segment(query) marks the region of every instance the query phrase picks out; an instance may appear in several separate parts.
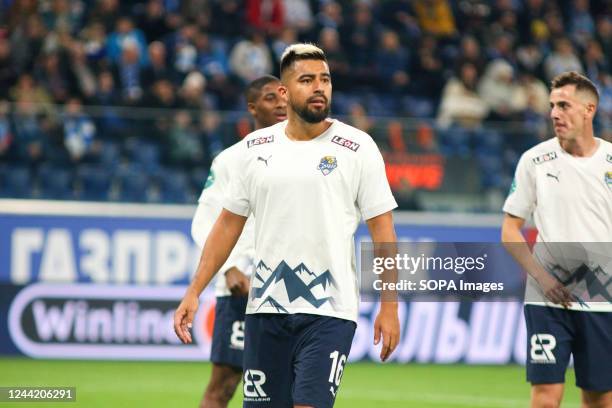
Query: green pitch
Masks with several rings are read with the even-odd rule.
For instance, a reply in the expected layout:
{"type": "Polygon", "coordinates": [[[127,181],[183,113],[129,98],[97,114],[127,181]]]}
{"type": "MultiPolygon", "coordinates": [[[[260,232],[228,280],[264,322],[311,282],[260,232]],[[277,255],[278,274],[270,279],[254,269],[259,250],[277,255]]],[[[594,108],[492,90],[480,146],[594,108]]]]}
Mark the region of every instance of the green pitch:
{"type": "MultiPolygon", "coordinates": [[[[197,407],[201,393],[209,375],[210,365],[205,363],[149,362],[35,360],[10,358],[0,358],[0,386],[75,386],[77,390],[77,403],[72,403],[0,404],[0,408],[11,406],[22,407],[32,406],[37,407],[49,406],[74,408],[117,407],[197,407]]],[[[528,407],[529,387],[524,380],[524,368],[516,366],[402,365],[388,364],[352,363],[347,365],[335,407],[343,408],[395,408],[416,407],[420,408],[463,407],[511,408],[528,407]]],[[[579,391],[575,388],[573,371],[568,371],[565,407],[579,406],[579,391]]],[[[229,406],[233,408],[241,407],[240,399],[236,397],[229,406]]]]}

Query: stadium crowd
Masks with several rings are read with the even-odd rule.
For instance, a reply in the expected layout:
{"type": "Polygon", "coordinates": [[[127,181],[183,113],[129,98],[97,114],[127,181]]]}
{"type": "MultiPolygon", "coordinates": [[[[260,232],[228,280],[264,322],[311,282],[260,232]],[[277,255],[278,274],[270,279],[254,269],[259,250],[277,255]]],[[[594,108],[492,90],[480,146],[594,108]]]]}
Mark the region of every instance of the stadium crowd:
{"type": "Polygon", "coordinates": [[[252,129],[244,113],[243,85],[264,74],[278,74],[278,60],[286,46],[297,41],[317,42],[327,55],[334,83],[333,113],[351,124],[371,133],[383,150],[438,153],[446,157],[471,157],[479,165],[482,189],[506,189],[520,151],[551,135],[548,126],[548,81],[562,71],[582,71],[598,85],[601,94],[596,135],[612,140],[612,7],[606,0],[337,0],[0,0],[0,196],[133,201],[194,202],[205,179],[212,157],[252,129]],[[418,123],[399,127],[400,137],[408,143],[397,143],[397,123],[418,123]],[[417,119],[411,122],[388,121],[391,117],[417,119]]]}

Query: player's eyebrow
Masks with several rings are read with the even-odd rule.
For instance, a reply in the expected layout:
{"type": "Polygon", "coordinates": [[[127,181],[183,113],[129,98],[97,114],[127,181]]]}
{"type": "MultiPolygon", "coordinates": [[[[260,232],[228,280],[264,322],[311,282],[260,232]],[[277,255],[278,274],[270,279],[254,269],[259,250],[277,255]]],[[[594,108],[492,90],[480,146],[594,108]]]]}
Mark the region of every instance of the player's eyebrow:
{"type": "MultiPolygon", "coordinates": [[[[299,75],[298,80],[309,78],[307,79],[314,79],[317,75],[317,74],[308,73],[304,73],[304,74],[299,75]]],[[[321,77],[329,79],[331,77],[330,73],[326,72],[322,72],[324,73],[319,74],[321,77]]]]}

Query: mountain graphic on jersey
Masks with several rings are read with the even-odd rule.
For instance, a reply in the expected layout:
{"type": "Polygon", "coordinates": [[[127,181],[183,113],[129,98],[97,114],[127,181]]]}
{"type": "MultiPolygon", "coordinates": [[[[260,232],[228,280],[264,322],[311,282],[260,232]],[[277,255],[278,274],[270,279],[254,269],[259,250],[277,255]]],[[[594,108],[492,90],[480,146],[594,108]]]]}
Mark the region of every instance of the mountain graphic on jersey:
{"type": "Polygon", "coordinates": [[[572,272],[567,279],[562,279],[557,276],[560,271],[565,276],[569,275],[567,271],[558,265],[553,267],[553,273],[562,284],[566,287],[577,285],[583,282],[586,288],[585,292],[581,293],[576,293],[576,288],[570,292],[577,297],[580,302],[595,301],[599,301],[603,300],[612,303],[612,277],[606,274],[604,270],[599,265],[594,269],[589,268],[587,265],[583,264],[572,272]]]}
{"type": "MultiPolygon", "coordinates": [[[[327,289],[331,287],[337,288],[337,284],[328,269],[319,276],[312,272],[302,262],[294,268],[290,267],[285,261],[281,261],[277,267],[273,270],[266,265],[262,260],[257,265],[254,277],[255,279],[251,293],[251,297],[255,299],[259,299],[263,297],[266,292],[270,287],[283,282],[285,286],[288,300],[292,302],[300,297],[315,307],[318,308],[326,302],[332,300],[331,296],[317,297],[314,293],[327,293],[327,289]]],[[[285,310],[274,297],[268,296],[260,306],[261,308],[265,303],[274,307],[279,311],[285,310]]]]}

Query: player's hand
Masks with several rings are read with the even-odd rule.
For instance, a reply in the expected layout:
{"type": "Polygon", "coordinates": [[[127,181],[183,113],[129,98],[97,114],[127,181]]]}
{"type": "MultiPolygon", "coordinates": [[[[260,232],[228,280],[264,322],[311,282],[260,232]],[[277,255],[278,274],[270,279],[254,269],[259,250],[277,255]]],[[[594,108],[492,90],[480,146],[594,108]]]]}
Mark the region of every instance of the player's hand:
{"type": "Polygon", "coordinates": [[[381,361],[385,362],[398,345],[400,337],[400,326],[397,311],[397,302],[383,302],[381,305],[381,309],[376,318],[374,325],[374,344],[377,345],[380,341],[382,336],[383,343],[380,355],[381,361]]]}
{"type": "Polygon", "coordinates": [[[247,296],[249,292],[250,281],[248,277],[244,274],[236,267],[231,267],[225,274],[226,283],[228,288],[233,296],[247,296]]]}
{"type": "Polygon", "coordinates": [[[194,317],[199,305],[199,301],[198,296],[188,290],[174,314],[174,330],[179,339],[185,344],[189,344],[192,343],[192,337],[190,332],[193,322],[194,317]]]}
{"type": "Polygon", "coordinates": [[[556,304],[560,304],[565,308],[569,308],[572,302],[576,300],[567,288],[560,282],[552,276],[547,273],[544,273],[537,277],[537,281],[544,294],[547,299],[556,304]]]}

